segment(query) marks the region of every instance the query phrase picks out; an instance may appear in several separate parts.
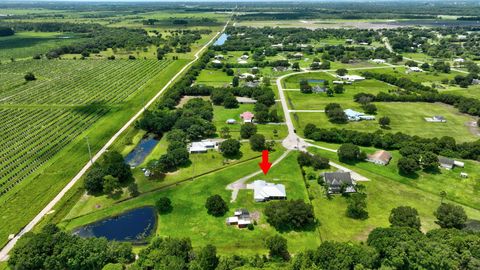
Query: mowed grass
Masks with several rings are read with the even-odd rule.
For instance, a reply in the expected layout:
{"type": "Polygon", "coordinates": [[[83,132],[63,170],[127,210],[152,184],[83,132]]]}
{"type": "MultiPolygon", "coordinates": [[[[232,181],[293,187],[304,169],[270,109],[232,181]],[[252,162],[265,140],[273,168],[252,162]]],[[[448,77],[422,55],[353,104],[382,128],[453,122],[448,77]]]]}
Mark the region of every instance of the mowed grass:
{"type": "Polygon", "coordinates": [[[232,82],[233,76],[229,76],[224,72],[220,69],[203,69],[197,78],[195,83],[198,85],[203,85],[215,87],[223,87],[228,86],[232,82]]]}
{"type": "MultiPolygon", "coordinates": [[[[396,170],[396,162],[400,155],[394,150],[394,158],[391,164],[385,167],[365,162],[358,163],[354,166],[346,164],[342,164],[369,178],[370,181],[360,183],[366,187],[367,199],[367,210],[369,214],[369,218],[365,220],[354,220],[345,216],[347,205],[346,198],[337,195],[330,199],[326,198],[324,190],[314,181],[310,181],[310,194],[314,197],[313,202],[316,214],[321,223],[320,229],[323,240],[331,240],[344,241],[348,240],[365,241],[369,232],[376,227],[386,227],[390,225],[388,219],[391,209],[403,205],[412,206],[418,210],[422,223],[422,230],[427,231],[438,227],[435,223],[434,211],[439,206],[441,199],[439,195],[440,191],[447,191],[447,200],[462,204],[470,219],[480,219],[480,203],[478,199],[479,186],[478,179],[479,162],[467,162],[465,170],[471,173],[471,179],[460,179],[459,174],[460,170],[456,169],[450,172],[442,170],[440,174],[427,174],[422,172],[417,179],[411,179],[400,176],[396,170]]],[[[336,154],[311,147],[309,150],[338,162],[336,154]]],[[[370,152],[374,149],[365,149],[370,152]]]]}
{"type": "MultiPolygon", "coordinates": [[[[391,120],[390,129],[385,129],[384,132],[402,132],[409,135],[416,135],[429,138],[447,136],[453,137],[459,142],[472,141],[480,138],[474,134],[466,124],[475,120],[473,117],[458,113],[456,109],[450,106],[434,103],[375,103],[378,109],[376,117],[377,119],[384,116],[388,116],[391,120]],[[447,119],[447,123],[429,123],[424,120],[425,117],[431,117],[435,115],[442,115],[447,119]]],[[[312,123],[322,128],[342,128],[366,132],[373,132],[380,128],[377,120],[369,121],[349,122],[345,124],[335,124],[330,122],[324,113],[312,113],[296,112],[294,117],[294,123],[302,133],[306,124],[312,123]]],[[[361,112],[363,111],[358,105],[354,107],[342,106],[345,108],[351,108],[361,112]]]]}
{"type": "Polygon", "coordinates": [[[9,60],[12,58],[17,59],[30,58],[37,54],[42,54],[46,53],[50,50],[64,45],[68,45],[82,41],[82,37],[77,34],[68,33],[50,32],[17,32],[15,35],[6,37],[0,37],[0,61],[9,60]]]}
{"type": "MultiPolygon", "coordinates": [[[[240,129],[243,122],[239,115],[246,111],[255,112],[253,111],[254,105],[252,104],[240,104],[238,108],[231,109],[227,109],[222,106],[214,106],[214,117],[213,121],[217,129],[218,136],[223,127],[228,127],[230,131],[231,136],[236,139],[240,139],[240,129]],[[227,119],[234,119],[237,121],[236,124],[226,124],[227,119]]],[[[282,124],[256,124],[257,129],[257,133],[264,135],[267,140],[277,140],[286,137],[287,133],[287,129],[286,125],[282,124]],[[274,135],[274,130],[277,130],[277,136],[274,135]]],[[[279,102],[274,106],[276,109],[280,117],[282,114],[282,108],[279,102]]]]}
{"type": "MultiPolygon", "coordinates": [[[[116,204],[110,207],[76,219],[64,221],[61,225],[69,230],[74,228],[111,215],[120,213],[126,210],[147,205],[153,205],[156,199],[165,196],[171,198],[173,205],[173,212],[169,214],[160,216],[157,231],[158,235],[177,237],[190,237],[195,248],[196,247],[212,244],[216,246],[221,254],[255,254],[259,252],[266,254],[264,243],[265,238],[277,233],[274,228],[267,224],[263,215],[264,203],[254,203],[251,191],[241,190],[235,203],[229,203],[230,212],[223,217],[213,217],[207,214],[204,204],[208,196],[219,194],[228,202],[230,201],[231,191],[225,189],[226,185],[245,175],[257,170],[259,159],[246,163],[230,167],[221,171],[197,178],[193,181],[182,184],[172,188],[148,194],[116,204]],[[246,207],[252,212],[259,211],[260,219],[253,232],[246,229],[241,230],[225,225],[225,218],[233,213],[237,207],[246,207]]],[[[307,192],[296,159],[296,154],[292,153],[276,167],[272,168],[267,177],[259,177],[267,180],[285,184],[289,199],[301,199],[308,201],[307,192]]],[[[318,233],[314,230],[303,232],[287,232],[281,234],[288,239],[290,251],[295,253],[301,250],[319,245],[318,233]]],[[[271,161],[278,157],[282,151],[277,151],[271,154],[271,161]]]]}

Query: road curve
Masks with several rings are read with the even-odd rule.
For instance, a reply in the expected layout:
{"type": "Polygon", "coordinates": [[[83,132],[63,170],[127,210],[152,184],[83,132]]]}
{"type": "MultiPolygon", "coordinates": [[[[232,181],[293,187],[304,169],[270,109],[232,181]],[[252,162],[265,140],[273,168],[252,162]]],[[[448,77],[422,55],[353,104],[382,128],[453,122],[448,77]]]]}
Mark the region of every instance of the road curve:
{"type": "Polygon", "coordinates": [[[152,105],[175,80],[188,68],[199,59],[200,55],[219,35],[225,31],[230,21],[228,20],[222,30],[219,32],[201,48],[197,52],[194,56],[195,58],[184,66],[179,72],[175,74],[159,92],[144,106],[116,133],[111,138],[92,158],[92,162],[89,161],[85,165],[55,197],[46,205],[44,209],[39,212],[23,229],[0,250],[0,261],[4,261],[8,260],[8,254],[20,238],[26,233],[32,230],[41,220],[46,215],[50,212],[53,208],[64,196],[81,178],[88,170],[93,165],[91,164],[100,158],[120,135],[130,126],[134,123],[134,121],[142,115],[146,108],[152,105]]]}

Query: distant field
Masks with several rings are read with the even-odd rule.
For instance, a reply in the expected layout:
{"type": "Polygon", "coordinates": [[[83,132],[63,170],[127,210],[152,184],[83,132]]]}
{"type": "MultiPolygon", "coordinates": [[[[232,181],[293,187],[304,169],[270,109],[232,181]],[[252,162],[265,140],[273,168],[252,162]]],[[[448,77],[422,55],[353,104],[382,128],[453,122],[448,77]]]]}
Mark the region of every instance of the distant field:
{"type": "Polygon", "coordinates": [[[9,60],[12,58],[17,59],[26,58],[30,58],[37,54],[43,54],[52,49],[62,46],[80,42],[82,39],[81,35],[69,33],[45,32],[17,32],[14,36],[0,37],[0,61],[9,60]]]}
{"type": "Polygon", "coordinates": [[[170,64],[172,60],[137,60],[133,61],[123,60],[108,61],[104,60],[95,61],[67,60],[32,60],[10,63],[1,67],[5,68],[0,73],[0,104],[63,104],[78,105],[94,103],[104,103],[113,104],[123,101],[140,88],[153,76],[170,64]],[[33,72],[38,79],[27,83],[23,79],[23,75],[28,72],[33,72]]]}

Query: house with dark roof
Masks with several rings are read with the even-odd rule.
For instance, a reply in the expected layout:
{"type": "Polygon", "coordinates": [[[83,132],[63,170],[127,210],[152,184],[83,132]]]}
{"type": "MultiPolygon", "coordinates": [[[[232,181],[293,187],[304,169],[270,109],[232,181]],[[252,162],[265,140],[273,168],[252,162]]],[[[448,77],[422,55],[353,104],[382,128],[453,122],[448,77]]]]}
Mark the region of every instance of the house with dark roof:
{"type": "Polygon", "coordinates": [[[325,184],[327,187],[327,191],[329,194],[340,193],[352,193],[356,192],[355,186],[356,184],[354,180],[352,178],[350,172],[344,172],[340,171],[338,172],[327,172],[323,173],[323,177],[325,184]]]}

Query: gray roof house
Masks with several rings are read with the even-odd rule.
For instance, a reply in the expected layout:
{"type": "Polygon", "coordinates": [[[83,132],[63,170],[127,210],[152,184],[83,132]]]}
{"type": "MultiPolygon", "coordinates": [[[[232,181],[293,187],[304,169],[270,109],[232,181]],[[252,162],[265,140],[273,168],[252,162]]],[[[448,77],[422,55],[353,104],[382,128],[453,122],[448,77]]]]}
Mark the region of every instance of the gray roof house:
{"type": "Polygon", "coordinates": [[[355,185],[356,185],[355,181],[351,178],[351,176],[350,172],[344,172],[338,171],[340,172],[327,172],[323,173],[323,175],[324,181],[328,189],[328,193],[330,194],[337,193],[342,193],[342,188],[346,188],[343,192],[348,193],[352,193],[356,192],[355,185]]]}
{"type": "Polygon", "coordinates": [[[446,157],[440,156],[439,155],[438,159],[441,167],[446,169],[449,170],[453,169],[455,166],[463,168],[465,164],[462,162],[451,159],[446,157]]]}

